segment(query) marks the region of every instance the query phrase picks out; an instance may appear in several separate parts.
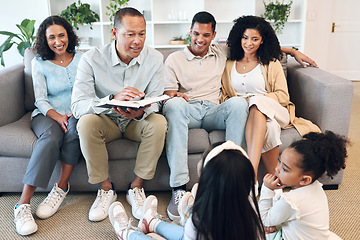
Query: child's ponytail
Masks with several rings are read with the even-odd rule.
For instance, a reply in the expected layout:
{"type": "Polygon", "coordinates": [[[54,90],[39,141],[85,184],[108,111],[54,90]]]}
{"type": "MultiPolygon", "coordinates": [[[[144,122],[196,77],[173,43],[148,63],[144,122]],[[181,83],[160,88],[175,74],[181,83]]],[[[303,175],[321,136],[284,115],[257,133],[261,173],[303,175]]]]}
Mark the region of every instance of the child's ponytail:
{"type": "Polygon", "coordinates": [[[304,135],[302,140],[293,143],[289,146],[294,149],[303,156],[301,167],[305,173],[312,173],[314,182],[316,180],[326,172],[329,177],[332,177],[337,174],[340,170],[345,168],[345,160],[347,157],[347,151],[346,147],[348,143],[347,138],[336,134],[331,131],[327,131],[324,133],[318,133],[312,132],[304,135]]]}

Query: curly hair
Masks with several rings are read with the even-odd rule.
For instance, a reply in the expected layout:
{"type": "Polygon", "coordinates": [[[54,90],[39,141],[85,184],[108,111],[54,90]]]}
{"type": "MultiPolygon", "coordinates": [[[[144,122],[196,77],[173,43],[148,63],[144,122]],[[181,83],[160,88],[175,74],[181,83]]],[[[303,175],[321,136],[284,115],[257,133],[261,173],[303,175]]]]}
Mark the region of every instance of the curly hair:
{"type": "Polygon", "coordinates": [[[282,56],[280,45],[277,37],[274,30],[269,23],[264,18],[255,16],[243,16],[234,20],[234,25],[231,30],[228,37],[227,43],[230,48],[230,55],[229,59],[235,61],[241,60],[244,56],[244,51],[242,47],[241,41],[244,33],[246,29],[254,29],[258,31],[262,38],[263,43],[260,46],[257,51],[257,56],[260,62],[265,65],[268,65],[270,61],[272,61],[275,59],[281,60],[282,56]]]}
{"type": "Polygon", "coordinates": [[[35,42],[33,48],[38,55],[44,60],[53,60],[55,56],[55,54],[50,48],[48,45],[46,37],[46,31],[49,26],[54,25],[59,25],[63,27],[64,27],[67,32],[68,38],[68,46],[66,50],[67,52],[72,53],[75,51],[75,47],[79,45],[79,39],[77,35],[75,34],[73,29],[69,22],[60,16],[54,15],[55,16],[50,16],[45,19],[40,25],[38,30],[35,42]]]}
{"type": "Polygon", "coordinates": [[[311,132],[303,136],[303,139],[293,143],[289,146],[292,148],[298,153],[302,155],[302,159],[298,166],[302,169],[304,173],[309,173],[313,175],[313,181],[317,180],[321,176],[326,172],[328,176],[332,178],[336,174],[341,170],[345,168],[345,160],[348,156],[346,147],[349,142],[347,138],[336,134],[331,131],[327,131],[324,133],[319,133],[311,132]]]}

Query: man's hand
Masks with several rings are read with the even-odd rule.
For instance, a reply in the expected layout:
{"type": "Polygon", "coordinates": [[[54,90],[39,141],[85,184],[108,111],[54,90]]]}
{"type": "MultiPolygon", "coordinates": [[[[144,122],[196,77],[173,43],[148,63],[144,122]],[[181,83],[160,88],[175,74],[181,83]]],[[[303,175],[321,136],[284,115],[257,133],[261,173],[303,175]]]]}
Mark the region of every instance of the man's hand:
{"type": "Polygon", "coordinates": [[[130,101],[134,99],[135,98],[141,98],[145,96],[145,93],[141,92],[135,88],[131,87],[127,87],[120,92],[114,96],[114,100],[115,99],[122,101],[130,101]]]}
{"type": "Polygon", "coordinates": [[[175,91],[166,91],[163,93],[171,97],[172,98],[177,97],[181,97],[187,101],[188,103],[188,99],[189,100],[187,95],[183,93],[175,91]]]}
{"type": "Polygon", "coordinates": [[[301,52],[297,50],[296,49],[293,53],[293,56],[297,62],[299,62],[303,67],[307,67],[307,63],[308,64],[311,66],[318,68],[318,66],[315,61],[310,58],[301,52]]]}
{"type": "Polygon", "coordinates": [[[268,173],[264,176],[263,181],[264,185],[268,188],[272,190],[278,189],[282,189],[287,186],[285,185],[283,185],[277,177],[273,174],[268,173]]]}
{"type": "Polygon", "coordinates": [[[113,107],[112,110],[114,111],[124,118],[129,119],[140,118],[142,117],[144,113],[144,109],[145,109],[151,106],[152,105],[148,105],[142,108],[136,109],[130,108],[126,108],[126,110],[125,112],[122,108],[118,107],[117,108],[113,107]]]}
{"type": "MultiPolygon", "coordinates": [[[[141,98],[145,96],[145,93],[139,91],[138,89],[131,87],[128,86],[120,92],[114,96],[114,100],[115,99],[122,101],[129,101],[133,100],[137,98],[141,98]]],[[[110,108],[124,118],[129,119],[140,118],[142,117],[144,113],[144,109],[149,107],[152,105],[148,105],[140,109],[127,108],[124,111],[121,107],[116,107],[110,108]]]]}

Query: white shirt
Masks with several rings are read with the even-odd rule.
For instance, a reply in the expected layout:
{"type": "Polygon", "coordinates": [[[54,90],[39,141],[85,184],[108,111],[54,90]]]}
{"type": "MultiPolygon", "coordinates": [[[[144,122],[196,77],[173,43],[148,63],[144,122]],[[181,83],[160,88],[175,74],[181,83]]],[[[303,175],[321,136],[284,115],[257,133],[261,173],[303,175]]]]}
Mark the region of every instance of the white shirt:
{"type": "Polygon", "coordinates": [[[267,93],[265,85],[265,81],[262,72],[260,65],[259,63],[254,69],[247,73],[243,74],[238,73],[236,69],[236,64],[234,64],[232,69],[231,72],[231,80],[233,87],[235,91],[238,96],[246,96],[259,94],[263,95],[267,93]]]}
{"type": "Polygon", "coordinates": [[[329,227],[329,212],[327,198],[320,182],[316,181],[309,185],[292,190],[288,192],[284,192],[280,191],[280,194],[275,195],[275,191],[271,190],[264,185],[262,187],[259,203],[259,207],[262,220],[265,226],[277,226],[281,225],[282,231],[282,237],[286,240],[291,240],[295,239],[302,240],[310,240],[329,239],[330,234],[329,227]]]}

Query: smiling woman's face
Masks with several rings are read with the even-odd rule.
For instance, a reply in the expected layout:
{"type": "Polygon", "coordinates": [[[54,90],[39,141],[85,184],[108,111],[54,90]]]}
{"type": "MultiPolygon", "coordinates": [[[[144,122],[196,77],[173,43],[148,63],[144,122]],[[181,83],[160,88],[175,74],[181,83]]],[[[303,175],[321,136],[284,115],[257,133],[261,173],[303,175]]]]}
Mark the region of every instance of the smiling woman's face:
{"type": "Polygon", "coordinates": [[[258,30],[254,29],[246,29],[243,34],[242,41],[241,39],[241,44],[245,54],[250,53],[248,54],[256,53],[258,49],[263,42],[263,40],[258,30]]]}
{"type": "Polygon", "coordinates": [[[49,47],[54,53],[58,55],[62,55],[66,53],[66,49],[68,48],[68,41],[69,41],[67,32],[65,28],[63,26],[54,24],[54,25],[49,26],[46,30],[46,37],[47,43],[49,47]]]}

